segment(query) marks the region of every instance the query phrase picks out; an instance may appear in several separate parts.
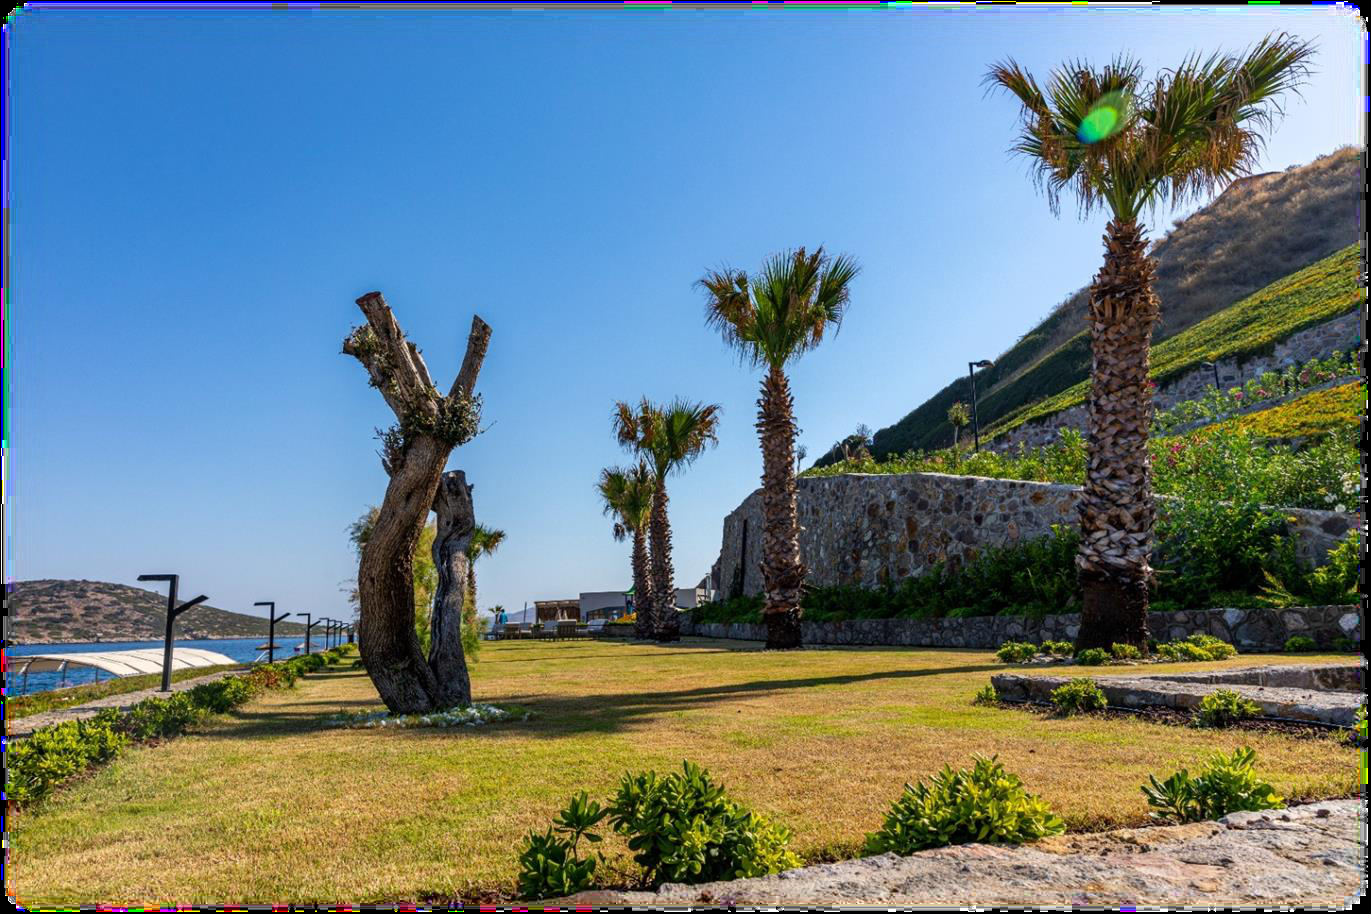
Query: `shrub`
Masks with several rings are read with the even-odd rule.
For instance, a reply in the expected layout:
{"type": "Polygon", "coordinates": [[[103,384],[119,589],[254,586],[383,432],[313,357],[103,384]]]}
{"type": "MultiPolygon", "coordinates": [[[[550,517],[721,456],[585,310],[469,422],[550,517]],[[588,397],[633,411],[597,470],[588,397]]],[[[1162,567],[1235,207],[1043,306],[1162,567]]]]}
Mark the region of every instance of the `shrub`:
{"type": "Polygon", "coordinates": [[[597,843],[603,838],[590,830],[610,812],[597,802],[589,799],[584,790],[573,796],[568,806],[559,813],[545,833],[529,832],[520,855],[519,889],[521,897],[532,900],[569,895],[592,887],[598,857],[580,858],[578,854],[578,842],[583,836],[588,842],[597,843]]]}
{"type": "Polygon", "coordinates": [[[179,734],[202,718],[205,712],[197,706],[187,692],[178,692],[166,698],[149,698],[133,706],[119,724],[134,739],[140,741],[179,734]]]}
{"type": "Polygon", "coordinates": [[[1314,640],[1310,637],[1302,635],[1297,635],[1289,638],[1285,643],[1283,649],[1286,653],[1307,652],[1316,650],[1317,646],[1314,640]]]}
{"type": "Polygon", "coordinates": [[[47,796],[56,785],[91,765],[113,758],[128,743],[128,737],[114,726],[120,714],[110,708],[88,719],[72,720],[35,730],[28,738],[6,744],[6,778],[5,791],[7,798],[19,804],[30,804],[47,796]]]}
{"type": "MultiPolygon", "coordinates": [[[[1368,738],[1368,720],[1366,703],[1357,708],[1354,725],[1346,732],[1346,741],[1366,745],[1368,738]]],[[[1365,762],[1363,762],[1363,772],[1365,772],[1365,762]]]]}
{"type": "Polygon", "coordinates": [[[1353,531],[1329,551],[1327,563],[1314,569],[1303,568],[1295,557],[1293,541],[1288,538],[1281,545],[1276,556],[1263,571],[1266,583],[1259,598],[1264,603],[1280,608],[1304,605],[1351,605],[1359,602],[1361,537],[1357,531],[1353,531]]]}
{"type": "Polygon", "coordinates": [[[1241,747],[1229,758],[1220,753],[1211,757],[1207,769],[1201,774],[1192,778],[1186,769],[1181,769],[1163,782],[1158,782],[1155,776],[1149,776],[1149,783],[1141,788],[1152,808],[1151,817],[1164,821],[1191,822],[1218,818],[1233,812],[1284,808],[1283,799],[1275,794],[1270,785],[1259,780],[1253,770],[1255,752],[1249,747],[1241,747]]]}
{"type": "Polygon", "coordinates": [[[1074,645],[1068,641],[1057,641],[1047,640],[1040,646],[1040,651],[1046,654],[1057,656],[1070,657],[1074,652],[1074,645]]]}
{"type": "Polygon", "coordinates": [[[1064,825],[1041,799],[1027,793],[1018,777],[1007,772],[996,759],[975,756],[973,769],[953,771],[948,765],[926,785],[923,781],[912,787],[906,783],[902,796],[893,803],[880,830],[867,836],[865,852],[873,854],[888,852],[905,855],[927,848],[976,842],[1020,843],[1063,832],[1064,825]]]}
{"type": "Polygon", "coordinates": [[[987,684],[980,690],[976,694],[973,699],[973,704],[993,706],[998,705],[1000,698],[993,684],[987,684]]]}
{"type": "Polygon", "coordinates": [[[1112,643],[1110,652],[1115,660],[1129,660],[1140,659],[1141,653],[1136,647],[1130,644],[1120,643],[1112,643]]]}
{"type": "Polygon", "coordinates": [[[1234,646],[1211,635],[1200,633],[1196,633],[1183,640],[1157,644],[1156,653],[1165,659],[1178,662],[1194,662],[1226,659],[1237,654],[1234,646]]]}
{"type": "Polygon", "coordinates": [[[1344,637],[1340,637],[1333,640],[1331,647],[1332,650],[1338,652],[1353,652],[1360,653],[1360,650],[1354,642],[1344,637]]]}
{"type": "Polygon", "coordinates": [[[1007,663],[1021,663],[1032,659],[1038,653],[1038,648],[1030,642],[1005,641],[996,652],[996,657],[1001,661],[1007,663]]]}
{"type": "Polygon", "coordinates": [[[1089,648],[1078,652],[1075,656],[1077,664],[1093,666],[1107,664],[1111,659],[1111,654],[1101,648],[1089,648]]]}
{"type": "Polygon", "coordinates": [[[1221,689],[1202,697],[1195,719],[1201,726],[1220,728],[1229,726],[1237,722],[1259,716],[1261,708],[1255,702],[1248,700],[1231,690],[1221,689]]]}
{"type": "Polygon", "coordinates": [[[800,866],[799,858],[788,849],[789,832],[729,799],[722,786],[714,784],[705,770],[686,760],[682,772],[659,778],[654,771],[626,774],[608,811],[616,831],[627,836],[630,850],[652,884],[664,882],[694,883],[765,875],[800,866]]]}
{"type": "Polygon", "coordinates": [[[1075,678],[1051,692],[1051,701],[1060,713],[1068,716],[1075,713],[1096,710],[1103,710],[1107,705],[1104,693],[1090,678],[1075,678]]]}
{"type": "Polygon", "coordinates": [[[240,677],[227,677],[192,687],[188,693],[192,704],[211,713],[223,713],[244,702],[250,697],[252,689],[248,681],[240,677]]]}

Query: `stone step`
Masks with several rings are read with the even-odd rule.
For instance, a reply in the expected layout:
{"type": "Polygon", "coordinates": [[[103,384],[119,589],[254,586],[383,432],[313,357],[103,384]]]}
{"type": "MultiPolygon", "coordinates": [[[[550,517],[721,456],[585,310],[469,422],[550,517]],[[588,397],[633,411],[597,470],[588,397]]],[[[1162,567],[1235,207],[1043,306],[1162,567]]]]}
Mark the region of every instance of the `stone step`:
{"type": "MultiPolygon", "coordinates": [[[[1111,706],[1123,708],[1165,707],[1193,712],[1204,697],[1222,688],[1232,691],[1258,704],[1262,717],[1302,721],[1349,728],[1354,723],[1357,708],[1366,701],[1366,696],[1357,692],[1255,685],[1226,682],[1189,681],[1157,677],[1100,677],[1090,677],[1099,686],[1111,706]]],[[[1034,676],[1007,673],[991,676],[991,682],[1002,699],[1010,701],[1050,702],[1051,691],[1069,682],[1072,677],[1054,676],[1034,676]]]]}

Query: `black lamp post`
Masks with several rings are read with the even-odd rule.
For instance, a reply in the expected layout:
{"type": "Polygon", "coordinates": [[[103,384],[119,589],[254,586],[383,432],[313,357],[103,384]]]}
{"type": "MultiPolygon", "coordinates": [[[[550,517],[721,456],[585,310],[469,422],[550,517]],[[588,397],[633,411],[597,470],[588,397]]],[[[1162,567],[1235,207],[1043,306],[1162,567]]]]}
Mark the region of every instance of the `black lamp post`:
{"type": "Polygon", "coordinates": [[[316,622],[310,623],[311,613],[300,613],[306,619],[305,646],[305,654],[310,653],[310,632],[313,626],[319,624],[316,622]]]}
{"type": "Polygon", "coordinates": [[[1218,372],[1217,363],[1212,361],[1206,361],[1201,363],[1202,368],[1203,367],[1212,369],[1214,378],[1214,386],[1217,391],[1220,387],[1219,374],[1218,372]]]}
{"type": "Polygon", "coordinates": [[[201,595],[181,605],[176,605],[179,575],[171,574],[142,574],[137,577],[137,581],[164,581],[170,583],[164,641],[164,653],[161,692],[170,692],[171,679],[172,649],[174,622],[179,615],[208,599],[206,595],[201,595]]]}
{"type": "Polygon", "coordinates": [[[331,649],[332,645],[332,639],[334,623],[334,620],[328,618],[324,619],[325,625],[324,635],[325,639],[325,650],[331,649]]]}
{"type": "Polygon", "coordinates": [[[274,601],[264,601],[254,603],[254,606],[265,606],[269,607],[269,631],[268,654],[268,663],[274,662],[274,628],[277,623],[288,617],[291,613],[283,613],[280,617],[275,616],[274,609],[275,605],[274,601]]]}
{"type": "Polygon", "coordinates": [[[977,395],[975,373],[976,368],[986,368],[991,366],[992,362],[987,359],[968,363],[971,388],[971,398],[974,446],[974,451],[979,452],[979,430],[977,408],[977,395]]]}

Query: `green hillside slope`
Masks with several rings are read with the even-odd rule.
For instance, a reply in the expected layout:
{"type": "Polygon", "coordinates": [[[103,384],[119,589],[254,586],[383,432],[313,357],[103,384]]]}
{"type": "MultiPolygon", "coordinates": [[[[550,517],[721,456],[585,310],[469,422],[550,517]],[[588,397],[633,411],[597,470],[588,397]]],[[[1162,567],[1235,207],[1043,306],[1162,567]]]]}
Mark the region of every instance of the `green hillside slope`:
{"type": "MultiPolygon", "coordinates": [[[[1153,347],[1151,377],[1160,384],[1196,368],[1204,361],[1232,358],[1240,360],[1270,351],[1275,343],[1300,330],[1353,310],[1361,301],[1359,246],[1351,245],[1341,251],[1273,284],[1153,347]]],[[[1062,392],[1029,402],[1026,406],[1007,414],[988,431],[992,435],[1084,402],[1088,387],[1089,359],[1088,337],[1083,332],[1062,349],[1083,350],[1085,362],[1075,373],[1081,379],[1062,392]]],[[[996,398],[1026,400],[1030,393],[1013,390],[1036,373],[1062,378],[1070,367],[1059,364],[1038,366],[1019,380],[986,398],[987,404],[996,398]]]]}
{"type": "MultiPolygon", "coordinates": [[[[1361,179],[1360,154],[1347,147],[1304,166],[1236,181],[1213,202],[1180,222],[1154,246],[1152,253],[1158,260],[1157,289],[1162,308],[1162,321],[1153,340],[1160,343],[1262,288],[1358,241],[1361,179]]],[[[1087,294],[1084,288],[1067,299],[978,376],[981,428],[1013,418],[1042,398],[1059,394],[1089,375],[1088,342],[1081,333],[1087,294]]],[[[945,414],[953,402],[970,400],[970,383],[961,375],[895,424],[876,432],[871,450],[877,458],[918,449],[929,450],[951,444],[951,432],[945,414]]],[[[827,455],[816,466],[831,461],[827,455]]]]}

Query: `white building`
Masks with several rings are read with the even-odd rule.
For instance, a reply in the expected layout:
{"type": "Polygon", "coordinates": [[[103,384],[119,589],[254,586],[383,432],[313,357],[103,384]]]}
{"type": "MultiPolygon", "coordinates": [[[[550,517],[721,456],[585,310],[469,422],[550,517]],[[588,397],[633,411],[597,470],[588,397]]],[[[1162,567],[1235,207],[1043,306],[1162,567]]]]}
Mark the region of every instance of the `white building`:
{"type": "MultiPolygon", "coordinates": [[[[584,592],[580,594],[580,621],[588,621],[595,618],[617,618],[629,613],[631,605],[631,597],[627,591],[607,591],[603,592],[584,592]]],[[[714,592],[701,587],[676,589],[676,607],[683,609],[690,609],[712,600],[714,592]]]]}

